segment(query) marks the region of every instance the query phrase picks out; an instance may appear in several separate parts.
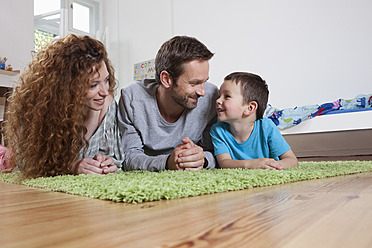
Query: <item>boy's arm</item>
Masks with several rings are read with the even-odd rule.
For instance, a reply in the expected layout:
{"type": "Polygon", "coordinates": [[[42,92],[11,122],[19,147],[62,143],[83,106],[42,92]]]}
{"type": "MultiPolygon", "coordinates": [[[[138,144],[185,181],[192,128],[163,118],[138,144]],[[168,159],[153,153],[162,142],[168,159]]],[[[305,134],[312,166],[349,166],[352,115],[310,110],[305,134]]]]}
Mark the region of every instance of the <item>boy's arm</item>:
{"type": "Polygon", "coordinates": [[[275,159],[262,158],[256,159],[238,160],[234,160],[232,159],[230,154],[228,153],[224,153],[216,156],[219,164],[221,168],[236,168],[257,169],[274,169],[279,170],[283,169],[279,162],[274,160],[275,159]]]}
{"type": "Polygon", "coordinates": [[[282,168],[294,167],[298,165],[298,162],[296,157],[291,148],[273,122],[267,119],[266,123],[270,125],[266,127],[266,130],[269,130],[268,137],[268,143],[270,150],[270,156],[273,157],[278,157],[280,161],[278,161],[282,168]]]}
{"type": "Polygon", "coordinates": [[[278,161],[282,168],[286,168],[299,166],[298,165],[298,161],[295,155],[291,149],[289,150],[283,154],[279,156],[279,159],[281,160],[278,161]]]}

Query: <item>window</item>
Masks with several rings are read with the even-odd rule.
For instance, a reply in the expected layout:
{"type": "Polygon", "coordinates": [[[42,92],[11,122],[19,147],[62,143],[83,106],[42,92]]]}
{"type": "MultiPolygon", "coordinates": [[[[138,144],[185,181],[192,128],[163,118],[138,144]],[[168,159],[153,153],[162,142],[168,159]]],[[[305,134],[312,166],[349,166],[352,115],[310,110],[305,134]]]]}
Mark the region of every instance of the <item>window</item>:
{"type": "Polygon", "coordinates": [[[79,35],[89,35],[94,37],[99,29],[99,2],[91,0],[34,0],[34,18],[35,50],[36,52],[55,38],[62,37],[69,33],[73,33],[79,35]]]}
{"type": "Polygon", "coordinates": [[[98,25],[99,21],[99,12],[98,14],[99,7],[99,3],[86,0],[73,0],[69,7],[69,30],[80,33],[82,32],[86,34],[95,34],[99,29],[98,25]]]}
{"type": "Polygon", "coordinates": [[[61,4],[60,0],[34,0],[34,38],[35,52],[40,51],[40,49],[46,45],[56,37],[60,35],[61,10],[61,4]]]}

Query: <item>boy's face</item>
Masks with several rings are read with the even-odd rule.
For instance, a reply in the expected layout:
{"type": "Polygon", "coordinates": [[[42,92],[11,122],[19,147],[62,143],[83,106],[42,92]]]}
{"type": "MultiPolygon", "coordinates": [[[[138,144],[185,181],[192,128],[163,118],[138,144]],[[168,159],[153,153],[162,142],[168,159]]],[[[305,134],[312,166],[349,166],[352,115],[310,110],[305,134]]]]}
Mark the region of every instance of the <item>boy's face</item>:
{"type": "Polygon", "coordinates": [[[220,95],[216,102],[216,106],[218,118],[218,121],[223,121],[231,124],[232,123],[241,120],[247,105],[243,103],[243,96],[242,96],[240,84],[236,84],[234,81],[228,80],[221,85],[220,90],[220,95]]]}

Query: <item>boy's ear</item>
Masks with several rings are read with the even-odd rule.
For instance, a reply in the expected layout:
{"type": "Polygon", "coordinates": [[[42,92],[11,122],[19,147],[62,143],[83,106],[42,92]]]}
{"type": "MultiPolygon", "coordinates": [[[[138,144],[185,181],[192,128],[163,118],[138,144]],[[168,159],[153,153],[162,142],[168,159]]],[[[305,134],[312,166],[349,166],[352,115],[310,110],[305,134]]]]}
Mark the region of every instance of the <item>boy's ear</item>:
{"type": "Polygon", "coordinates": [[[172,85],[173,81],[171,75],[165,70],[160,73],[160,80],[162,84],[165,88],[169,88],[172,85]]]}
{"type": "Polygon", "coordinates": [[[250,101],[246,106],[246,108],[244,112],[245,115],[247,116],[251,115],[256,112],[256,111],[258,107],[258,103],[255,101],[250,101]]]}

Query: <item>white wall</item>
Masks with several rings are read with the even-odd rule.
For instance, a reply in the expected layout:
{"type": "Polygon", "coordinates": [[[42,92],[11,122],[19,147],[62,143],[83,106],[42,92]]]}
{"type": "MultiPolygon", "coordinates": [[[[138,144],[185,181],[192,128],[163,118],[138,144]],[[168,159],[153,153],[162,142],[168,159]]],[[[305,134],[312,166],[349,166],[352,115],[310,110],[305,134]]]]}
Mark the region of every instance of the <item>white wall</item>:
{"type": "Polygon", "coordinates": [[[120,0],[117,4],[119,35],[117,43],[120,65],[119,71],[121,87],[133,80],[133,64],[155,57],[157,51],[162,43],[177,34],[194,36],[206,44],[215,55],[211,62],[210,81],[218,85],[222,83],[223,77],[233,71],[250,71],[260,75],[269,83],[270,93],[270,103],[281,108],[321,103],[342,98],[352,98],[361,93],[371,93],[372,71],[372,33],[370,32],[372,20],[372,1],[368,0],[315,0],[311,1],[299,0],[268,0],[264,1],[238,0],[227,1],[223,0],[144,0],[140,1],[120,0]]]}
{"type": "MultiPolygon", "coordinates": [[[[270,89],[270,103],[281,108],[321,103],[342,98],[351,98],[360,93],[371,93],[372,71],[372,34],[370,26],[372,22],[372,0],[315,0],[311,1],[299,0],[267,0],[263,1],[241,0],[144,0],[140,1],[130,0],[103,0],[101,26],[107,27],[109,56],[115,67],[120,84],[119,89],[133,80],[133,64],[156,57],[156,53],[163,42],[177,34],[193,36],[205,43],[215,55],[211,62],[210,81],[217,85],[221,84],[224,76],[230,72],[240,70],[258,73],[268,82],[270,89]]],[[[0,23],[4,23],[0,30],[0,57],[9,57],[8,61],[14,68],[22,71],[31,59],[30,51],[33,50],[33,1],[28,0],[0,1],[0,23]]],[[[0,75],[0,85],[13,81],[17,78],[0,75]]]]}
{"type": "MultiPolygon", "coordinates": [[[[108,47],[110,58],[115,66],[121,88],[133,80],[133,64],[155,57],[157,51],[163,42],[175,35],[182,34],[196,37],[207,45],[215,55],[211,62],[210,81],[220,86],[225,74],[238,70],[255,72],[265,78],[271,90],[270,103],[280,108],[319,103],[340,98],[351,98],[360,93],[371,93],[372,71],[372,34],[369,27],[372,22],[372,1],[368,0],[315,0],[311,1],[299,0],[269,0],[263,1],[241,0],[144,0],[140,1],[128,0],[101,0],[103,11],[102,26],[106,26],[109,37],[108,47]]],[[[23,70],[31,58],[30,52],[33,48],[33,1],[28,0],[0,1],[1,11],[0,20],[3,24],[0,31],[1,36],[7,39],[0,39],[0,56],[9,58],[8,63],[12,64],[13,68],[23,70]]],[[[0,83],[9,81],[9,77],[0,75],[0,83]]]]}
{"type": "Polygon", "coordinates": [[[125,85],[134,80],[133,79],[134,64],[143,61],[154,58],[162,43],[173,36],[171,29],[172,23],[171,12],[172,14],[171,0],[152,1],[150,0],[140,1],[126,0],[122,1],[120,0],[118,6],[120,11],[119,20],[119,24],[120,28],[119,32],[120,48],[120,64],[124,74],[120,78],[125,80],[120,85],[125,85]]]}
{"type": "MultiPolygon", "coordinates": [[[[101,37],[106,46],[107,51],[111,62],[115,69],[115,74],[117,79],[121,78],[120,77],[121,67],[119,62],[121,53],[119,41],[119,23],[118,19],[119,13],[118,4],[118,0],[106,0],[101,2],[101,12],[102,16],[100,25],[101,29],[101,37]]],[[[118,97],[118,94],[115,95],[118,97]]]]}
{"type": "Polygon", "coordinates": [[[240,70],[256,72],[266,79],[271,91],[270,101],[274,106],[291,107],[298,105],[313,104],[340,98],[351,98],[360,93],[371,93],[372,73],[372,32],[370,32],[372,20],[372,1],[332,0],[316,0],[310,1],[286,0],[256,1],[192,0],[186,1],[174,0],[174,25],[176,33],[195,35],[201,39],[216,53],[216,57],[211,61],[211,81],[220,84],[224,76],[232,71],[240,70]],[[191,11],[191,6],[197,7],[191,11]]]}
{"type": "MultiPolygon", "coordinates": [[[[0,4],[1,13],[0,18],[0,23],[2,23],[0,30],[0,57],[8,57],[7,65],[10,64],[14,69],[23,71],[32,58],[30,53],[34,47],[33,41],[34,37],[33,30],[34,27],[33,22],[33,1],[27,0],[19,0],[15,1],[1,1],[0,4]]],[[[11,86],[10,81],[15,81],[19,75],[11,77],[10,76],[0,75],[0,85],[11,86]]]]}

